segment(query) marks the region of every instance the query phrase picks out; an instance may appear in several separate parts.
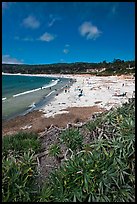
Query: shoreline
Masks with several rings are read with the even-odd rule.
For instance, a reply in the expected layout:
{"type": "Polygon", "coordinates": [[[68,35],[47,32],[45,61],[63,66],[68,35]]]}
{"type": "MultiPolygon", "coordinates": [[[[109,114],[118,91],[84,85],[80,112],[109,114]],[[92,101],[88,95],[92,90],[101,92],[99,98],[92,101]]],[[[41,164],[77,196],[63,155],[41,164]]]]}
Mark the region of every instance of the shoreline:
{"type": "Polygon", "coordinates": [[[2,136],[11,135],[15,134],[19,132],[33,132],[40,133],[44,131],[53,125],[58,127],[61,128],[66,128],[66,127],[68,124],[83,123],[90,119],[95,113],[100,113],[106,111],[105,109],[99,109],[98,106],[95,106],[91,107],[75,107],[64,110],[64,113],[56,115],[53,117],[49,117],[47,118],[43,117],[43,113],[39,111],[34,111],[27,114],[23,116],[18,116],[15,118],[8,121],[3,122],[2,125],[2,136]]]}
{"type": "MultiPolygon", "coordinates": [[[[6,106],[7,106],[9,102],[9,100],[11,105],[9,107],[13,107],[11,110],[15,110],[15,111],[11,111],[14,113],[10,113],[6,115],[4,115],[5,113],[4,111],[2,119],[4,120],[8,120],[16,117],[19,115],[23,115],[33,111],[34,110],[39,110],[42,106],[46,105],[58,94],[62,91],[65,86],[69,84],[71,85],[74,82],[71,79],[62,77],[63,78],[58,78],[61,76],[52,76],[50,75],[50,77],[55,79],[54,82],[51,83],[51,82],[45,86],[33,89],[15,94],[9,98],[2,98],[3,107],[4,109],[2,110],[6,110],[6,106]],[[12,106],[15,106],[11,104],[11,100],[13,101],[14,99],[14,103],[19,103],[19,100],[21,104],[22,102],[22,101],[27,99],[29,97],[33,97],[34,99],[25,107],[20,111],[16,111],[14,107],[12,106]],[[38,93],[35,93],[36,92],[38,93]]],[[[49,75],[43,75],[39,74],[41,75],[27,75],[29,78],[29,76],[42,77],[42,78],[47,77],[45,78],[49,77],[49,75]]],[[[10,76],[13,75],[19,76],[19,74],[9,74],[10,76]]],[[[21,76],[27,76],[23,74],[22,74],[21,76]]],[[[3,73],[6,75],[7,75],[7,73],[3,73]]]]}
{"type": "MultiPolygon", "coordinates": [[[[53,77],[58,78],[70,78],[76,75],[68,74],[28,74],[14,73],[16,74],[12,73],[8,73],[2,72],[2,75],[9,75],[13,76],[11,75],[24,76],[28,76],[43,77],[48,77],[55,78],[53,77]]],[[[89,75],[90,77],[90,74],[86,74],[89,75]]]]}
{"type": "MultiPolygon", "coordinates": [[[[134,90],[135,92],[135,77],[129,75],[123,76],[125,75],[119,76],[94,76],[89,74],[87,75],[70,75],[70,74],[64,77],[69,78],[75,80],[70,87],[66,87],[66,89],[64,89],[54,97],[52,99],[49,103],[45,105],[39,110],[35,110],[23,116],[17,116],[16,118],[12,119],[7,122],[3,122],[2,127],[2,135],[11,134],[20,131],[35,131],[37,132],[44,131],[44,129],[53,124],[61,127],[61,124],[64,128],[69,122],[75,122],[79,121],[83,122],[89,120],[93,114],[105,111],[109,111],[111,108],[120,106],[131,98],[134,90]],[[120,96],[125,92],[127,92],[125,96],[120,96]],[[82,92],[82,96],[78,95],[82,92]]],[[[58,76],[62,76],[63,77],[64,75],[55,75],[58,76]]]]}

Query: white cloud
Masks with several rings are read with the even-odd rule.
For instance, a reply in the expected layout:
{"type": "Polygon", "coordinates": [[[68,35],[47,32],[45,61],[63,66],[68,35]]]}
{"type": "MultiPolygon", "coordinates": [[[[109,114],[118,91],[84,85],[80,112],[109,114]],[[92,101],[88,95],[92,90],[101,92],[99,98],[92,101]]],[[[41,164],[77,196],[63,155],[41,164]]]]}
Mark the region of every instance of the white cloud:
{"type": "Polygon", "coordinates": [[[52,19],[48,24],[49,28],[50,27],[53,25],[56,20],[57,19],[52,19]]]}
{"type": "Polygon", "coordinates": [[[15,40],[26,41],[31,41],[31,42],[35,40],[31,37],[20,38],[19,36],[15,36],[14,38],[15,40]]]}
{"type": "Polygon", "coordinates": [[[41,36],[40,36],[39,40],[49,42],[55,39],[56,36],[47,32],[46,32],[41,36]]]}
{"type": "Polygon", "coordinates": [[[96,26],[92,25],[92,23],[90,22],[84,22],[79,28],[80,35],[81,34],[84,38],[86,36],[87,39],[93,39],[94,40],[98,37],[99,37],[102,32],[100,31],[99,30],[96,26]]]}
{"type": "Polygon", "coordinates": [[[69,52],[69,50],[67,49],[63,49],[63,52],[66,54],[70,53],[69,52]]]}
{"type": "Polygon", "coordinates": [[[35,29],[39,27],[40,25],[40,23],[35,17],[30,15],[31,16],[29,16],[23,20],[23,24],[26,28],[30,28],[35,29]]]}
{"type": "Polygon", "coordinates": [[[19,60],[15,58],[10,57],[10,55],[3,55],[2,58],[2,63],[9,64],[23,64],[23,60],[19,60]]]}
{"type": "Polygon", "coordinates": [[[70,46],[69,44],[65,44],[63,51],[63,53],[67,54],[71,51],[68,49],[70,46]]]}
{"type": "Polygon", "coordinates": [[[51,13],[49,17],[50,17],[50,22],[48,23],[48,27],[54,26],[52,25],[57,21],[61,20],[61,18],[59,17],[54,17],[51,13]]]}

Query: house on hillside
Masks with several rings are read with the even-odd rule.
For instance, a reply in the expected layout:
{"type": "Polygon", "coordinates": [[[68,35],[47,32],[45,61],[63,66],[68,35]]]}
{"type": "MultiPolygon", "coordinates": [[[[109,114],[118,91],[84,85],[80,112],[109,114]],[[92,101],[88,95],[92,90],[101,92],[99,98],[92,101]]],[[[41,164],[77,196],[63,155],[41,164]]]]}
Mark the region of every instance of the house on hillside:
{"type": "Polygon", "coordinates": [[[87,69],[86,72],[88,73],[97,72],[101,72],[106,70],[106,68],[94,68],[90,69],[87,69]]]}

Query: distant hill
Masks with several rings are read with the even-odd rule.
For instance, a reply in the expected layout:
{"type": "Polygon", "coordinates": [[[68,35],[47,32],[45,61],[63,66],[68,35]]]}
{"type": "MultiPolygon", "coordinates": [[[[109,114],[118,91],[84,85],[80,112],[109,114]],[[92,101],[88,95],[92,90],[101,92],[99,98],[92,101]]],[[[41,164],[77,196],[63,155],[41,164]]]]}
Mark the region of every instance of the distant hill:
{"type": "Polygon", "coordinates": [[[118,59],[114,59],[113,62],[108,62],[104,61],[99,63],[87,63],[83,62],[67,63],[46,64],[41,65],[37,65],[17,64],[2,64],[2,72],[9,73],[13,73],[32,74],[58,74],[56,73],[65,74],[72,74],[89,73],[99,75],[105,75],[120,74],[124,74],[135,73],[135,61],[126,61],[118,59]]]}

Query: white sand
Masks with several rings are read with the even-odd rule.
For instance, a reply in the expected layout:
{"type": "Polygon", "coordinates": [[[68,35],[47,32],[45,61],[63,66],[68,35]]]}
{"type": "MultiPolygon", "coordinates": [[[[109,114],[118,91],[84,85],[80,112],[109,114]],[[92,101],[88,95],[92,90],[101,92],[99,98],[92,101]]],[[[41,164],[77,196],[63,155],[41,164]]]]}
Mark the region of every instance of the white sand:
{"type": "Polygon", "coordinates": [[[72,75],[50,74],[14,74],[2,73],[4,76],[4,74],[13,75],[36,76],[48,77],[67,78],[71,78],[76,80],[76,82],[69,88],[68,88],[66,93],[65,94],[65,90],[55,97],[50,103],[40,110],[44,113],[44,117],[48,117],[53,116],[57,114],[68,113],[68,111],[64,110],[70,107],[87,107],[96,105],[101,108],[104,108],[108,110],[112,108],[112,107],[116,107],[119,106],[128,101],[128,98],[131,98],[133,94],[133,91],[135,91],[135,77],[131,76],[111,76],[103,77],[87,75],[72,75]],[[117,94],[124,94],[122,93],[127,92],[126,96],[122,97],[114,96],[117,94]],[[79,96],[80,92],[79,89],[83,90],[82,96],[80,98],[79,96]]]}
{"type": "MultiPolygon", "coordinates": [[[[64,109],[68,108],[69,107],[87,107],[96,105],[99,107],[104,108],[108,110],[114,107],[120,106],[123,103],[127,102],[129,97],[130,99],[132,96],[134,90],[135,92],[135,78],[132,76],[128,77],[118,76],[109,76],[105,77],[93,76],[86,75],[88,76],[78,75],[67,75],[63,76],[66,77],[76,79],[76,82],[69,88],[68,88],[66,93],[65,94],[65,90],[55,97],[53,101],[52,101],[41,110],[40,111],[44,112],[44,116],[47,117],[53,116],[54,118],[54,115],[64,113],[64,109]],[[127,92],[126,96],[122,97],[114,96],[117,94],[124,94],[122,93],[127,92]],[[80,92],[79,89],[83,90],[83,94],[80,98],[79,96],[80,92]]],[[[56,75],[56,76],[60,77],[62,75],[56,75]]],[[[65,111],[67,114],[66,110],[65,111]]]]}

